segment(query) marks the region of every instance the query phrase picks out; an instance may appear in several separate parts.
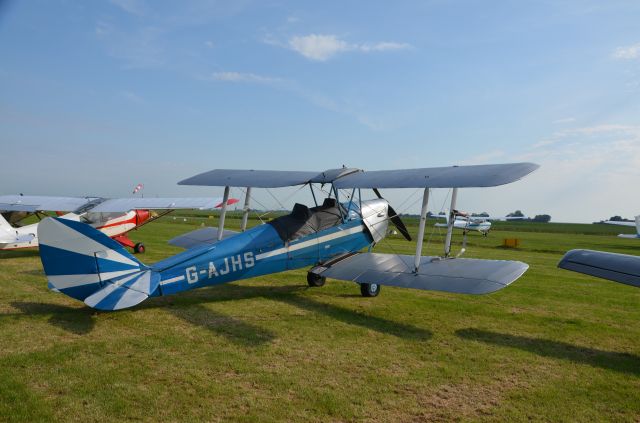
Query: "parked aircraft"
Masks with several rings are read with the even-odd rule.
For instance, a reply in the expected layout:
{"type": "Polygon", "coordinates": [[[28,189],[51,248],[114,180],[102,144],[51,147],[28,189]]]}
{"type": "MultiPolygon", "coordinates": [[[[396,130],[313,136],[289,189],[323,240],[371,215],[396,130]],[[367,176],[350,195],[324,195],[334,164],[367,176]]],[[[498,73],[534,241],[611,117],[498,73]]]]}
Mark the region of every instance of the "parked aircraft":
{"type": "Polygon", "coordinates": [[[606,221],[603,223],[622,226],[635,227],[636,229],[636,234],[619,234],[618,236],[622,238],[640,238],[640,215],[635,217],[635,222],[617,221],[606,221]]]}
{"type": "MultiPolygon", "coordinates": [[[[63,197],[7,195],[0,197],[0,210],[15,213],[35,213],[40,217],[39,213],[45,211],[73,211],[61,215],[61,219],[71,220],[86,223],[99,230],[119,243],[124,246],[132,248],[135,253],[142,253],[146,250],[144,244],[140,242],[135,243],[127,236],[128,232],[154,220],[165,213],[153,216],[150,210],[159,210],[170,211],[178,209],[209,209],[221,206],[222,198],[132,198],[110,199],[90,197],[63,197]]],[[[5,250],[37,247],[39,242],[37,234],[38,223],[21,226],[13,226],[0,214],[0,250],[5,250]]],[[[234,199],[229,199],[230,205],[238,201],[234,199]]]]}
{"type": "Polygon", "coordinates": [[[41,259],[51,288],[81,301],[91,307],[102,310],[116,310],[134,306],[150,297],[173,294],[191,289],[304,267],[312,266],[307,275],[308,284],[315,287],[324,285],[326,277],[359,283],[362,296],[377,297],[381,285],[469,294],[489,293],[503,288],[518,279],[528,268],[527,264],[517,261],[464,259],[451,254],[452,222],[448,225],[444,253],[441,257],[422,256],[426,218],[430,188],[453,188],[450,209],[455,210],[458,189],[465,187],[489,187],[515,182],[539,167],[531,163],[506,164],[379,171],[364,171],[352,168],[331,169],[323,172],[296,171],[214,170],[183,180],[180,185],[225,186],[218,229],[203,228],[172,241],[188,250],[149,266],[145,265],[128,253],[122,246],[94,228],[79,221],[55,218],[44,218],[38,229],[41,259]],[[415,256],[369,252],[386,237],[389,221],[410,241],[411,236],[395,211],[379,193],[378,188],[424,188],[415,256]],[[315,207],[296,204],[291,213],[250,229],[246,227],[252,188],[273,188],[308,184],[314,199],[315,207]],[[230,186],[247,187],[240,234],[223,230],[230,186]],[[331,185],[330,195],[319,205],[316,200],[314,185],[331,185]],[[377,199],[363,200],[361,190],[374,189],[377,199]],[[349,201],[340,201],[340,190],[350,191],[349,201]]]}

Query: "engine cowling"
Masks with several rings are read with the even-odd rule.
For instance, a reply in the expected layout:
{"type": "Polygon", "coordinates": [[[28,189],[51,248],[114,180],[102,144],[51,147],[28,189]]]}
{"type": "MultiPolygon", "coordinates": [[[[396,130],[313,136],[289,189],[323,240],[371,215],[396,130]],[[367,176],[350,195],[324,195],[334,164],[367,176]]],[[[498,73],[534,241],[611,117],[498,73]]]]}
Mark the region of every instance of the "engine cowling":
{"type": "Polygon", "coordinates": [[[138,226],[150,219],[151,214],[149,210],[135,210],[136,226],[138,226]]]}

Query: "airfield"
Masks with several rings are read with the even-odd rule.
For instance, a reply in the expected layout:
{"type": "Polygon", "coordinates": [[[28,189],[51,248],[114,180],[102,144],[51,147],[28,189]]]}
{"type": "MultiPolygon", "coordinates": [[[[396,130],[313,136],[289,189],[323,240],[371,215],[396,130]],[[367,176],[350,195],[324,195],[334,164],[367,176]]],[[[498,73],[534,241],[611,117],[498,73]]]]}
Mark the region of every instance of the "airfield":
{"type": "MultiPolygon", "coordinates": [[[[485,296],[459,295],[384,287],[377,298],[361,298],[356,284],[331,280],[322,288],[308,288],[304,269],[149,300],[136,307],[118,312],[96,312],[79,301],[48,291],[37,250],[0,251],[0,421],[184,420],[189,421],[428,421],[472,420],[501,421],[640,421],[640,289],[557,269],[557,262],[568,249],[585,248],[637,255],[639,242],[614,236],[628,228],[600,225],[516,223],[497,222],[486,239],[474,232],[469,235],[465,257],[520,260],[531,265],[523,277],[504,290],[485,296]],[[513,249],[501,246],[504,238],[519,238],[521,247],[513,249]]],[[[131,238],[145,242],[147,253],[137,257],[148,264],[182,251],[165,241],[206,224],[214,227],[217,221],[197,212],[175,219],[172,214],[131,233],[131,238]]],[[[392,235],[375,248],[378,252],[414,254],[414,244],[392,235]]],[[[440,255],[445,231],[432,231],[433,220],[429,221],[423,255],[440,255]]],[[[230,214],[226,222],[228,229],[238,229],[240,220],[230,214]]],[[[411,233],[417,232],[417,220],[405,219],[411,233]]],[[[455,231],[454,250],[459,250],[462,234],[455,231]]]]}

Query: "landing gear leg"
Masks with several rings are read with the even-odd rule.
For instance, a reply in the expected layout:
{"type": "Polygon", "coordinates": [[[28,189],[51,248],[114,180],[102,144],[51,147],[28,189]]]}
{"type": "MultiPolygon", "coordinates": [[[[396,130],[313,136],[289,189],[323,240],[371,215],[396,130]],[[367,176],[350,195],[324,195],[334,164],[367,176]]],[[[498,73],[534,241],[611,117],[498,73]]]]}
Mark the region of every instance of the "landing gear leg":
{"type": "Polygon", "coordinates": [[[361,295],[364,297],[377,297],[380,292],[381,286],[377,284],[373,284],[361,283],[360,286],[361,295]]]}
{"type": "Polygon", "coordinates": [[[326,277],[323,277],[314,273],[308,272],[307,275],[307,282],[310,287],[321,287],[325,284],[326,280],[326,277]]]}

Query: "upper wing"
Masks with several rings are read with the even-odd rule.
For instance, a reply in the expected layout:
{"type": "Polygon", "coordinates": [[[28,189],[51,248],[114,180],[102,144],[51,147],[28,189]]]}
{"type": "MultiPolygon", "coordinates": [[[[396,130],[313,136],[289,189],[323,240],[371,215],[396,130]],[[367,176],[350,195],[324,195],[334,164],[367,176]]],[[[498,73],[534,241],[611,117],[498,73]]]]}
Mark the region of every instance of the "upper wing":
{"type": "Polygon", "coordinates": [[[634,286],[640,287],[640,257],[628,255],[588,250],[571,250],[565,254],[559,263],[558,267],[565,269],[634,286]]]}
{"type": "Polygon", "coordinates": [[[11,195],[0,196],[0,210],[7,211],[22,211],[26,212],[47,211],[71,211],[76,209],[92,200],[94,198],[63,197],[47,196],[33,196],[11,195]]]}
{"type": "Polygon", "coordinates": [[[178,185],[222,186],[245,187],[272,188],[298,185],[307,183],[313,178],[317,176],[320,172],[306,171],[285,171],[253,170],[217,169],[202,173],[187,179],[180,181],[178,185]]]}
{"type": "Polygon", "coordinates": [[[513,163],[507,164],[460,166],[396,170],[370,171],[355,173],[336,180],[333,184],[339,188],[451,188],[474,187],[488,187],[502,185],[516,181],[536,170],[539,166],[532,163],[513,163]]]}
{"type": "Polygon", "coordinates": [[[301,171],[236,170],[217,169],[197,175],[179,182],[180,185],[230,186],[269,188],[290,186],[308,183],[333,183],[338,188],[427,188],[484,187],[502,185],[518,180],[540,167],[532,163],[513,163],[509,164],[464,166],[377,171],[363,171],[353,168],[330,169],[323,172],[301,171]]]}
{"type": "MultiPolygon", "coordinates": [[[[106,200],[90,210],[90,212],[125,212],[138,209],[149,210],[199,209],[197,210],[209,209],[213,209],[221,205],[223,198],[208,198],[123,198],[106,200]]],[[[233,203],[230,199],[229,203],[233,203]]]]}

